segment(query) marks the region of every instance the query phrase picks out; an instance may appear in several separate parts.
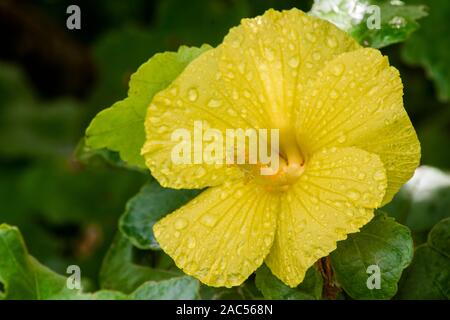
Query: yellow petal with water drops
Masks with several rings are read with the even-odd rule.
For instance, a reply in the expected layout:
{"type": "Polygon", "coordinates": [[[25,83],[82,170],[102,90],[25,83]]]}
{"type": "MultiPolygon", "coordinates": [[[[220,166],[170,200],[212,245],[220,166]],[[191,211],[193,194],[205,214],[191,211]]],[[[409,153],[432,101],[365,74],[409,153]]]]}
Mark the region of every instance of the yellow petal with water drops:
{"type": "Polygon", "coordinates": [[[345,239],[349,233],[356,232],[373,217],[373,211],[382,201],[386,187],[386,177],[383,165],[378,156],[356,148],[332,148],[321,151],[313,155],[307,162],[305,171],[296,183],[280,199],[281,207],[278,215],[276,237],[270,253],[265,261],[275,276],[291,287],[296,286],[303,280],[306,270],[320,258],[326,256],[336,248],[336,242],[345,239]]]}
{"type": "Polygon", "coordinates": [[[262,16],[250,19],[243,19],[240,26],[231,29],[221,46],[223,54],[220,60],[220,66],[223,76],[223,89],[231,93],[236,92],[236,109],[252,107],[251,113],[261,112],[273,127],[282,128],[289,125],[291,110],[298,96],[303,94],[305,84],[331,59],[344,52],[354,50],[360,47],[355,40],[329,22],[308,15],[297,9],[286,11],[267,10],[262,16]]]}
{"type": "Polygon", "coordinates": [[[221,186],[210,188],[183,207],[159,221],[153,228],[155,236],[162,249],[167,253],[184,272],[197,278],[202,282],[210,286],[224,286],[229,287],[239,285],[254,271],[260,266],[268,253],[273,242],[276,226],[276,216],[279,204],[278,197],[266,191],[254,183],[227,183],[221,186]]]}
{"type": "Polygon", "coordinates": [[[166,89],[155,95],[148,109],[145,122],[146,136],[146,141],[141,151],[152,174],[162,186],[173,188],[200,188],[219,185],[228,180],[241,177],[242,173],[235,167],[231,167],[226,164],[225,130],[229,128],[247,128],[252,126],[234,110],[227,112],[221,112],[222,108],[228,103],[215,88],[221,84],[216,78],[218,72],[217,59],[218,53],[216,48],[206,52],[189,64],[179,77],[166,89]]]}
{"type": "Polygon", "coordinates": [[[389,202],[402,185],[411,177],[420,160],[420,145],[413,127],[403,105],[402,94],[402,84],[397,70],[389,65],[387,57],[383,57],[378,50],[366,48],[342,54],[328,63],[326,67],[318,73],[316,80],[310,83],[298,103],[296,128],[298,133],[297,138],[300,147],[305,154],[310,155],[324,147],[333,146],[354,146],[379,155],[386,169],[388,181],[388,185],[383,204],[389,202]]]}

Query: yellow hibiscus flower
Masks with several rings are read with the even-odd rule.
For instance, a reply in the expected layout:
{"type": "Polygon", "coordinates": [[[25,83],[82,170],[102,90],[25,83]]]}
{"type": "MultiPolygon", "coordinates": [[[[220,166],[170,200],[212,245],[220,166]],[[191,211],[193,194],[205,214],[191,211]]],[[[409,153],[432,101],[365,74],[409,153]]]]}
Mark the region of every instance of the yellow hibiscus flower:
{"type": "Polygon", "coordinates": [[[388,202],[413,173],[419,162],[420,146],[413,127],[403,107],[401,81],[398,72],[378,50],[360,47],[349,35],[327,22],[293,9],[281,12],[271,10],[253,19],[244,19],[238,27],[232,28],[219,46],[206,52],[192,62],[170,86],[156,95],[149,107],[146,122],[146,140],[142,152],[153,175],[163,186],[171,188],[208,188],[196,198],[155,224],[154,234],[161,247],[183,271],[210,286],[238,286],[264,262],[278,278],[291,287],[296,286],[303,280],[306,270],[320,258],[326,256],[336,248],[336,243],[372,220],[374,209],[388,202]],[[176,144],[170,134],[181,127],[193,130],[193,123],[200,120],[207,126],[224,131],[229,128],[265,128],[280,129],[280,168],[275,176],[248,175],[248,166],[219,164],[176,164],[171,161],[171,151],[176,144]]]}

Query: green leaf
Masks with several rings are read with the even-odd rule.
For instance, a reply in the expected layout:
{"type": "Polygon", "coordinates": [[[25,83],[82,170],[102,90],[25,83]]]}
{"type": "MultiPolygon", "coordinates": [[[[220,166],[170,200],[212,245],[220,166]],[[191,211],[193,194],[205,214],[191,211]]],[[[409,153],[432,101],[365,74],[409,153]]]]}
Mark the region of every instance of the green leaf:
{"type": "Polygon", "coordinates": [[[184,276],[156,282],[154,281],[149,281],[144,283],[131,293],[127,294],[118,291],[108,290],[102,290],[92,293],[69,294],[66,292],[55,295],[50,298],[53,300],[192,300],[198,298],[199,285],[199,281],[190,277],[184,276]]]}
{"type": "Polygon", "coordinates": [[[114,290],[123,292],[130,293],[136,289],[145,282],[150,281],[156,281],[168,279],[174,277],[179,276],[179,273],[172,271],[156,269],[136,264],[133,260],[134,258],[134,249],[131,243],[120,233],[118,233],[109,250],[103,262],[100,274],[100,285],[102,289],[114,290]]]}
{"type": "Polygon", "coordinates": [[[130,170],[135,170],[144,173],[144,171],[140,168],[127,165],[120,157],[119,153],[114,151],[109,150],[105,148],[99,149],[93,149],[85,144],[86,138],[82,138],[78,144],[75,150],[74,154],[77,160],[84,165],[95,167],[101,167],[106,166],[111,167],[124,168],[130,170]]]}
{"type": "Polygon", "coordinates": [[[331,253],[331,259],[336,278],[339,283],[348,294],[355,299],[388,299],[394,296],[397,291],[397,284],[401,276],[403,270],[410,264],[413,254],[413,243],[410,232],[408,228],[395,222],[394,218],[389,218],[383,213],[377,213],[370,223],[364,226],[359,233],[350,234],[346,240],[338,242],[337,249],[331,253]],[[372,275],[368,271],[368,266],[375,265],[379,267],[381,279],[380,288],[369,289],[367,285],[367,280],[372,275]]]}
{"type": "Polygon", "coordinates": [[[414,232],[421,232],[426,234],[436,223],[445,218],[450,216],[450,181],[450,174],[433,167],[425,166],[421,166],[416,171],[412,179],[409,180],[391,202],[383,208],[385,210],[399,222],[408,226],[414,232]]]}
{"type": "Polygon", "coordinates": [[[265,264],[257,270],[255,282],[257,287],[262,293],[265,298],[270,299],[275,299],[279,300],[283,299],[292,300],[316,300],[321,299],[322,295],[323,280],[321,274],[314,266],[309,269],[308,270],[302,283],[297,288],[291,288],[287,286],[273,275],[270,270],[265,264]]]}
{"type": "Polygon", "coordinates": [[[436,224],[429,234],[427,243],[416,248],[413,261],[409,268],[406,270],[401,282],[399,292],[396,298],[413,300],[420,299],[450,299],[450,217],[436,224]]]}
{"type": "Polygon", "coordinates": [[[124,214],[119,221],[119,227],[122,232],[132,243],[135,246],[142,249],[160,249],[158,244],[155,239],[153,233],[153,225],[161,218],[167,214],[172,212],[199,194],[201,190],[179,190],[169,189],[161,187],[157,181],[153,180],[145,185],[136,196],[129,200],[124,214]]]}
{"type": "Polygon", "coordinates": [[[404,59],[410,64],[423,66],[427,74],[433,80],[437,90],[438,98],[442,101],[450,101],[450,61],[448,53],[448,49],[450,30],[450,25],[447,20],[450,15],[450,2],[447,0],[427,0],[426,3],[430,8],[430,17],[424,20],[419,30],[406,42],[402,52],[404,59]]]}
{"type": "Polygon", "coordinates": [[[0,63],[0,100],[2,104],[0,110],[0,155],[4,157],[36,157],[69,155],[78,137],[81,124],[81,108],[77,102],[67,99],[61,99],[42,102],[37,100],[23,73],[16,67],[0,63]]]}
{"type": "Polygon", "coordinates": [[[406,40],[411,34],[419,28],[418,19],[425,17],[427,13],[424,6],[416,5],[406,5],[401,1],[381,0],[355,1],[315,0],[314,4],[310,12],[313,15],[327,20],[333,23],[351,35],[362,45],[377,48],[383,47],[406,40]],[[371,23],[377,14],[372,8],[379,8],[379,28],[371,23]]]}
{"type": "Polygon", "coordinates": [[[129,86],[128,97],[121,101],[117,102],[111,107],[100,112],[92,121],[86,131],[86,144],[90,147],[96,149],[106,148],[115,151],[119,152],[122,159],[130,165],[145,168],[144,158],[139,154],[145,139],[144,122],[147,108],[155,94],[169,85],[183,70],[188,64],[202,53],[211,48],[205,45],[200,48],[194,48],[182,47],[176,52],[169,52],[157,54],[139,68],[136,73],[132,75],[129,86]]]}
{"type": "Polygon", "coordinates": [[[78,290],[69,290],[66,286],[66,278],[52,271],[39,263],[39,262],[29,255],[22,236],[17,228],[4,224],[0,224],[0,282],[3,288],[0,292],[0,299],[16,300],[29,299],[47,299],[54,295],[61,293],[68,296],[78,294],[78,290]]]}
{"type": "Polygon", "coordinates": [[[192,300],[198,297],[199,287],[199,281],[190,277],[184,276],[156,282],[147,282],[142,285],[131,295],[132,299],[141,300],[192,300]]]}

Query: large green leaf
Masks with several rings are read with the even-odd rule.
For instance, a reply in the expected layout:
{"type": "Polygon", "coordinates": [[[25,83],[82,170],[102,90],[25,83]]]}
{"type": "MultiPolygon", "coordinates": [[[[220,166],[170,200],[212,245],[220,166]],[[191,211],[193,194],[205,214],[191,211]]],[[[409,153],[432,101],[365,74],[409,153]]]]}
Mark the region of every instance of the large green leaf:
{"type": "Polygon", "coordinates": [[[335,272],[336,279],[346,292],[354,299],[388,299],[394,296],[397,291],[397,284],[401,276],[403,270],[410,264],[413,254],[413,243],[410,232],[408,228],[395,222],[393,218],[388,217],[382,213],[378,213],[371,222],[364,226],[359,233],[350,234],[347,239],[338,243],[336,250],[332,252],[331,257],[332,265],[335,272]],[[367,285],[367,280],[371,274],[368,274],[368,267],[372,265],[378,266],[381,278],[380,288],[369,289],[367,285]]]}
{"type": "Polygon", "coordinates": [[[424,20],[419,30],[406,42],[402,53],[405,60],[411,64],[420,65],[426,70],[427,75],[433,79],[437,90],[438,96],[441,101],[450,101],[450,61],[448,51],[450,40],[450,25],[447,20],[450,15],[450,1],[446,0],[427,0],[426,3],[430,10],[430,16],[424,20]]]}
{"type": "Polygon", "coordinates": [[[192,300],[198,298],[199,285],[199,281],[190,277],[185,276],[181,276],[170,279],[159,281],[149,281],[144,283],[135,290],[129,294],[111,290],[102,290],[92,293],[81,293],[74,295],[66,292],[55,295],[50,298],[53,300],[192,300]]]}
{"type": "Polygon", "coordinates": [[[199,291],[199,281],[190,277],[184,276],[156,282],[147,282],[140,286],[131,296],[132,299],[141,300],[192,300],[198,297],[199,291]]]}
{"type": "Polygon", "coordinates": [[[436,168],[425,166],[421,166],[416,171],[412,179],[410,179],[395,197],[391,203],[383,208],[398,221],[408,226],[414,232],[419,232],[427,234],[430,229],[438,222],[443,219],[450,216],[450,175],[447,173],[436,168]]]}
{"type": "Polygon", "coordinates": [[[116,102],[113,106],[102,111],[94,118],[86,131],[86,144],[90,147],[97,149],[104,148],[119,152],[122,159],[130,165],[140,167],[145,167],[144,160],[140,153],[141,148],[145,140],[144,123],[147,108],[155,94],[169,85],[191,61],[210,48],[209,46],[205,45],[200,48],[194,48],[182,47],[176,52],[169,52],[157,54],[139,68],[136,73],[132,75],[129,86],[128,97],[122,101],[116,102]]]}
{"type": "Polygon", "coordinates": [[[159,249],[159,246],[154,237],[153,232],[153,225],[161,218],[165,215],[175,210],[200,193],[200,190],[179,190],[169,189],[161,187],[157,181],[153,180],[145,185],[136,196],[128,201],[124,215],[121,218],[119,224],[120,229],[136,247],[143,249],[159,249]]]}
{"type": "Polygon", "coordinates": [[[310,12],[311,14],[327,20],[333,23],[342,29],[348,32],[360,43],[365,46],[380,48],[406,40],[413,32],[419,28],[417,20],[427,15],[427,13],[424,6],[414,5],[405,5],[403,1],[381,0],[361,0],[355,1],[337,0],[315,0],[314,4],[310,12]],[[379,8],[379,27],[373,27],[372,21],[377,13],[370,8],[379,8]]]}
{"type": "Polygon", "coordinates": [[[109,250],[104,260],[100,273],[100,284],[102,289],[121,291],[126,293],[130,293],[136,289],[145,282],[150,281],[158,281],[167,279],[181,275],[178,272],[156,269],[134,263],[134,249],[131,243],[120,233],[118,233],[109,250]]]}
{"type": "Polygon", "coordinates": [[[410,267],[406,270],[401,282],[399,292],[396,298],[403,299],[450,299],[450,217],[438,223],[429,233],[427,243],[416,248],[414,258],[410,267]]]}
{"type": "Polygon", "coordinates": [[[41,264],[29,255],[22,236],[17,228],[4,224],[0,224],[0,283],[2,284],[0,292],[0,299],[16,300],[21,299],[47,299],[57,294],[74,295],[78,294],[78,290],[69,290],[66,285],[66,278],[55,273],[41,264]]]}
{"type": "Polygon", "coordinates": [[[283,299],[292,300],[312,300],[321,299],[322,295],[323,281],[321,274],[315,267],[311,267],[307,272],[303,281],[297,288],[291,288],[287,286],[273,275],[267,266],[263,265],[257,270],[255,279],[257,288],[261,291],[264,297],[268,299],[274,299],[279,300],[283,299]]]}

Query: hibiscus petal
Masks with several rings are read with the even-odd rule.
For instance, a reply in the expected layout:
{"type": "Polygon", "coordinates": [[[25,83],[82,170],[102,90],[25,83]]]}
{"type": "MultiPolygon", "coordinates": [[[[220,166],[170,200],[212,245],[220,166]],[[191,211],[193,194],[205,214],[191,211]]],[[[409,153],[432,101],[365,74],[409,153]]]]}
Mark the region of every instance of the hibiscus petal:
{"type": "Polygon", "coordinates": [[[297,286],[303,279],[308,268],[320,258],[326,256],[336,248],[336,242],[345,239],[349,233],[356,232],[373,217],[373,211],[382,201],[386,187],[386,177],[384,167],[378,156],[356,148],[330,148],[314,154],[308,162],[304,173],[293,187],[282,196],[280,201],[281,206],[277,222],[277,229],[274,244],[265,262],[276,276],[291,287],[297,286]]]}
{"type": "Polygon", "coordinates": [[[224,286],[229,287],[241,284],[249,275],[261,265],[273,242],[276,226],[276,215],[279,203],[277,197],[265,191],[259,186],[253,183],[240,183],[226,184],[206,190],[195,199],[183,207],[159,221],[154,227],[155,236],[162,248],[184,272],[197,278],[204,283],[211,286],[224,286]]]}
{"type": "Polygon", "coordinates": [[[292,108],[297,96],[302,94],[304,86],[325,64],[329,60],[344,52],[354,50],[360,47],[354,39],[327,21],[312,17],[297,9],[281,12],[269,9],[264,15],[251,19],[243,19],[240,26],[231,29],[221,45],[223,52],[220,64],[223,71],[224,89],[230,92],[236,92],[239,97],[236,104],[237,110],[256,105],[256,110],[248,110],[257,116],[256,111],[263,112],[266,121],[274,127],[281,128],[289,124],[290,117],[292,108]]]}
{"type": "Polygon", "coordinates": [[[411,177],[420,160],[420,145],[413,127],[403,106],[402,95],[402,84],[397,70],[389,65],[387,58],[382,56],[378,50],[366,48],[343,54],[331,61],[327,65],[318,75],[317,79],[310,83],[298,103],[297,121],[296,125],[298,142],[303,152],[310,155],[324,147],[331,146],[355,146],[372,153],[379,155],[387,171],[388,183],[387,190],[383,204],[389,202],[402,185],[411,177]]]}

